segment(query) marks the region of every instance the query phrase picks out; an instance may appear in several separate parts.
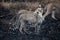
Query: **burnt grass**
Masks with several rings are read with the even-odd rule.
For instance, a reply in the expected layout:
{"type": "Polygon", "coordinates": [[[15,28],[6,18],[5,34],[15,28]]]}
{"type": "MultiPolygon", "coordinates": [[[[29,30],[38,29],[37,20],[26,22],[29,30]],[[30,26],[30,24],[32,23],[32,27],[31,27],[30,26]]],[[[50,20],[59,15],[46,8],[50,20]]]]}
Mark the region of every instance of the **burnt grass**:
{"type": "MultiPolygon", "coordinates": [[[[40,34],[39,35],[36,35],[36,34],[22,34],[18,30],[14,30],[14,31],[8,30],[8,27],[12,25],[5,24],[0,21],[0,40],[60,40],[60,21],[59,20],[55,20],[53,18],[51,18],[51,15],[49,15],[45,18],[45,21],[42,24],[41,28],[40,28],[40,34]]],[[[8,19],[11,19],[13,17],[13,15],[12,16],[10,15],[9,16],[5,16],[6,17],[0,18],[1,21],[3,18],[4,20],[8,21],[8,19]]],[[[1,10],[0,10],[1,11],[1,10]]],[[[1,12],[0,13],[1,13],[1,12]]],[[[2,14],[1,14],[2,15],[2,14]]]]}

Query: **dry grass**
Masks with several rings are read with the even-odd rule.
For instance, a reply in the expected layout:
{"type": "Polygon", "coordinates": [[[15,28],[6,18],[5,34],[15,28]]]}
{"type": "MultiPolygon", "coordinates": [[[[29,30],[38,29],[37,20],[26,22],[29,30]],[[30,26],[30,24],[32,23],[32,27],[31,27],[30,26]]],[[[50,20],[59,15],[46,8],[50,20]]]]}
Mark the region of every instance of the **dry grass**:
{"type": "Polygon", "coordinates": [[[0,3],[1,6],[2,4],[2,6],[11,10],[15,12],[16,12],[21,9],[26,9],[28,10],[33,9],[31,10],[35,9],[34,10],[38,7],[39,3],[40,2],[22,2],[10,3],[6,2],[4,3],[0,3]]]}
{"type": "Polygon", "coordinates": [[[33,7],[37,7],[39,4],[39,2],[35,2],[34,4],[34,2],[30,2],[26,3],[27,2],[22,2],[18,3],[20,2],[12,3],[4,2],[6,3],[0,3],[1,4],[5,7],[9,8],[12,7],[16,8],[17,7],[23,7],[21,6],[26,7],[24,6],[33,7]]]}
{"type": "MultiPolygon", "coordinates": [[[[0,1],[0,5],[4,6],[4,7],[9,9],[15,12],[16,12],[21,9],[24,9],[31,10],[29,9],[34,10],[38,7],[39,3],[40,2],[22,2],[10,3],[6,2],[2,3],[0,1]]],[[[54,4],[59,7],[60,7],[60,5],[56,3],[54,4]]]]}

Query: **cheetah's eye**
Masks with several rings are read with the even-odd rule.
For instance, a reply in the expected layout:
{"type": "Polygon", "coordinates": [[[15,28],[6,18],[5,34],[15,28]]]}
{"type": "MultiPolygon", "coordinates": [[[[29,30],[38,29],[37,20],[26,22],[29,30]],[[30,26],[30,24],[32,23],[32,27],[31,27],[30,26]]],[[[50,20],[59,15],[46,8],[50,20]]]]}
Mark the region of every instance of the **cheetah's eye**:
{"type": "Polygon", "coordinates": [[[39,13],[38,11],[37,13],[39,13]]]}

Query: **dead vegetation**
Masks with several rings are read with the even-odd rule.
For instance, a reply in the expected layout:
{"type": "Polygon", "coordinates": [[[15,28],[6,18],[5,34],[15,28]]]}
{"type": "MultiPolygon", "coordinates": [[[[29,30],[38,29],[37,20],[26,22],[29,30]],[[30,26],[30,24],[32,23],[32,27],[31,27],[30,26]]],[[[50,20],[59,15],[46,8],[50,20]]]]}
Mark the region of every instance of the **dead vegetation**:
{"type": "Polygon", "coordinates": [[[39,3],[38,2],[34,3],[33,2],[29,3],[31,2],[25,3],[27,2],[22,2],[18,3],[20,2],[13,3],[3,2],[5,3],[0,3],[0,5],[4,6],[6,8],[16,9],[20,9],[18,10],[23,9],[28,9],[32,8],[30,9],[38,7],[39,3]]]}

